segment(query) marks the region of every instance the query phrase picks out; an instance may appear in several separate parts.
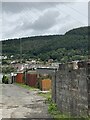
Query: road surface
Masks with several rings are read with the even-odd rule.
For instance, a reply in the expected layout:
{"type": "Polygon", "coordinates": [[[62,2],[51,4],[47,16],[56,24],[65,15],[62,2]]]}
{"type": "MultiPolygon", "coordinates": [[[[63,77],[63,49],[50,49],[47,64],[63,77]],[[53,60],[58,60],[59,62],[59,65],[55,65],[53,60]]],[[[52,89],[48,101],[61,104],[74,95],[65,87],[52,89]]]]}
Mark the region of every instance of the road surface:
{"type": "MultiPolygon", "coordinates": [[[[2,87],[0,83],[0,91],[1,91],[2,89],[2,93],[0,92],[0,98],[2,97],[2,99],[0,99],[0,112],[0,114],[2,110],[2,118],[50,118],[50,115],[48,113],[48,107],[45,103],[45,98],[42,98],[44,97],[37,95],[38,91],[33,90],[33,91],[28,90],[16,85],[12,84],[6,84],[8,85],[3,84],[2,87]]],[[[1,113],[0,115],[1,117],[1,113]]]]}

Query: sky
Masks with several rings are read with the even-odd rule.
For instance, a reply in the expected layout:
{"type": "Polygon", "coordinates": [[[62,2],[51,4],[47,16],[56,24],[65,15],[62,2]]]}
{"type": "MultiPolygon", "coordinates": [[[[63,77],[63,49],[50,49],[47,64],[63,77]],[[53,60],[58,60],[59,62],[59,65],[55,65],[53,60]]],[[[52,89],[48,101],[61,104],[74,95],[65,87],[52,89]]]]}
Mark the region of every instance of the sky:
{"type": "Polygon", "coordinates": [[[88,0],[74,0],[74,2],[71,0],[69,0],[67,3],[65,0],[61,1],[60,0],[56,2],[52,1],[54,2],[49,1],[49,2],[43,0],[43,1],[34,0],[33,2],[28,1],[24,2],[25,1],[13,2],[15,1],[11,2],[10,0],[5,0],[2,2],[0,2],[0,6],[2,6],[2,10],[0,10],[0,28],[2,28],[0,32],[0,38],[1,40],[17,38],[27,37],[43,35],[64,34],[68,31],[74,28],[76,28],[86,26],[88,25],[88,0]]]}

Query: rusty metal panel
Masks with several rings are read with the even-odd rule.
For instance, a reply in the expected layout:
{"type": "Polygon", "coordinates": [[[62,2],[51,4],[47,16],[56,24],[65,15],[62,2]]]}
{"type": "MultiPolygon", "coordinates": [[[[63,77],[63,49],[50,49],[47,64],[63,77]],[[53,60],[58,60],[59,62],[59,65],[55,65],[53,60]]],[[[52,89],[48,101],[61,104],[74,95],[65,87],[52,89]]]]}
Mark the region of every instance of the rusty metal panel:
{"type": "Polygon", "coordinates": [[[24,74],[22,73],[17,73],[16,80],[17,83],[24,83],[24,74]]]}
{"type": "Polygon", "coordinates": [[[43,91],[46,91],[51,89],[51,80],[49,79],[45,79],[40,82],[42,82],[41,85],[42,85],[41,88],[43,91]]]}
{"type": "Polygon", "coordinates": [[[26,76],[26,84],[32,87],[36,87],[37,85],[38,80],[37,79],[37,74],[29,74],[29,72],[26,76]]]}

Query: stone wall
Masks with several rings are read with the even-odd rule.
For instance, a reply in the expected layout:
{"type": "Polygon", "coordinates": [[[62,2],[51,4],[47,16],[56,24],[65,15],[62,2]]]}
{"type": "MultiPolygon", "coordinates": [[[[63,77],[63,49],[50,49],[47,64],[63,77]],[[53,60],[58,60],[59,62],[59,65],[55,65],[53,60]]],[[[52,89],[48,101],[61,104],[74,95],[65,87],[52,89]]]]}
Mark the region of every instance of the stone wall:
{"type": "Polygon", "coordinates": [[[84,61],[80,62],[74,62],[65,64],[61,64],[60,63],[58,72],[57,69],[54,74],[53,72],[52,89],[52,97],[53,101],[57,104],[58,107],[61,112],[68,115],[77,117],[81,116],[85,116],[83,117],[90,115],[90,77],[89,75],[90,71],[90,67],[89,62],[85,62],[84,61]]]}

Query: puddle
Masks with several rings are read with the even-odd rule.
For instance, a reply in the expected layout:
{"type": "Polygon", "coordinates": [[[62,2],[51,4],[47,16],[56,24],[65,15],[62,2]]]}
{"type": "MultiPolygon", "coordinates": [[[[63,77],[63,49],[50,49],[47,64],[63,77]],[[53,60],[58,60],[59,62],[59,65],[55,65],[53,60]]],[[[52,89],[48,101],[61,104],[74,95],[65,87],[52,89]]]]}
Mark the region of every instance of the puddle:
{"type": "Polygon", "coordinates": [[[35,105],[33,104],[27,104],[22,107],[31,108],[35,108],[35,105]]]}
{"type": "Polygon", "coordinates": [[[24,107],[33,109],[43,107],[39,104],[27,104],[22,107],[24,107]]]}
{"type": "Polygon", "coordinates": [[[45,98],[44,100],[38,99],[36,100],[32,100],[32,102],[35,102],[40,103],[38,102],[43,103],[45,102],[45,98]]]}
{"type": "Polygon", "coordinates": [[[5,105],[5,103],[0,103],[0,105],[5,105]]]}
{"type": "Polygon", "coordinates": [[[16,105],[17,106],[8,106],[7,109],[10,109],[20,107],[16,105]]]}
{"type": "Polygon", "coordinates": [[[29,94],[31,92],[25,92],[29,94]]]}
{"type": "Polygon", "coordinates": [[[35,101],[37,102],[44,102],[45,100],[38,99],[38,100],[35,101]]]}

